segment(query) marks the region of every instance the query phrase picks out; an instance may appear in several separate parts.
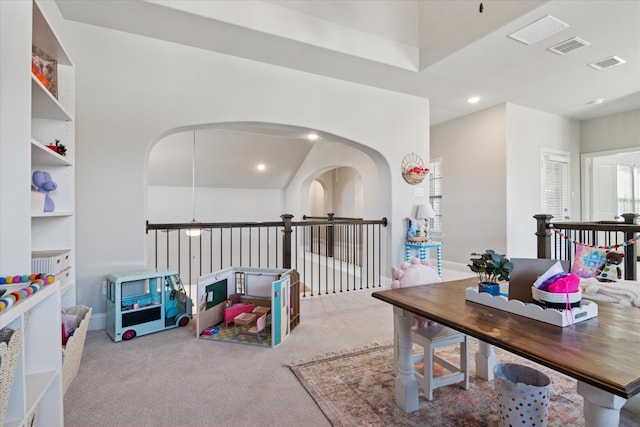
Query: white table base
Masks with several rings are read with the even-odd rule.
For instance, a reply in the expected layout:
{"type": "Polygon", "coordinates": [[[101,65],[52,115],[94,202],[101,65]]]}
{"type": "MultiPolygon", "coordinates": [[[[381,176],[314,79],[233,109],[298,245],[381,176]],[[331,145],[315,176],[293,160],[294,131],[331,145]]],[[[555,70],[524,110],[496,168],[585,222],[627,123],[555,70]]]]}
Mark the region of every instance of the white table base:
{"type": "Polygon", "coordinates": [[[585,427],[619,426],[620,410],[627,400],[621,397],[590,385],[581,381],[577,381],[577,392],[584,398],[584,411],[585,427]]]}
{"type": "Polygon", "coordinates": [[[413,314],[398,307],[394,307],[394,328],[397,332],[398,338],[398,344],[397,363],[395,363],[397,370],[395,382],[395,389],[396,405],[407,413],[413,412],[419,410],[419,405],[418,384],[414,375],[414,371],[412,351],[411,330],[413,314]]]}
{"type": "Polygon", "coordinates": [[[479,341],[479,351],[475,354],[476,368],[476,376],[487,381],[494,381],[494,368],[497,363],[497,357],[493,349],[493,346],[482,341],[479,341]]]}
{"type": "MultiPolygon", "coordinates": [[[[419,408],[418,384],[414,375],[411,334],[413,313],[394,306],[394,332],[398,335],[397,352],[394,351],[396,369],[395,390],[396,406],[407,413],[416,412],[419,408]]],[[[595,387],[581,381],[577,381],[577,392],[584,398],[584,411],[585,427],[618,426],[620,418],[620,409],[626,403],[626,399],[595,387]]],[[[492,345],[479,340],[479,350],[476,354],[476,374],[479,378],[489,381],[494,380],[494,367],[498,361],[492,345]]]]}

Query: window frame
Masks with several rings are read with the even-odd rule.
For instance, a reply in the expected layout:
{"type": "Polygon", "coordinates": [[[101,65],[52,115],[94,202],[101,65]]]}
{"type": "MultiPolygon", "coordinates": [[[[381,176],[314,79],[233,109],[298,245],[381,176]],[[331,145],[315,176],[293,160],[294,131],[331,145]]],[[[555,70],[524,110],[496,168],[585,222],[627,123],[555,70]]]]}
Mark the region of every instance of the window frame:
{"type": "Polygon", "coordinates": [[[429,166],[430,172],[428,176],[429,180],[429,202],[434,211],[435,217],[429,221],[429,230],[431,237],[435,240],[442,240],[444,235],[443,218],[443,179],[444,175],[443,168],[443,158],[441,157],[430,159],[429,166]]]}

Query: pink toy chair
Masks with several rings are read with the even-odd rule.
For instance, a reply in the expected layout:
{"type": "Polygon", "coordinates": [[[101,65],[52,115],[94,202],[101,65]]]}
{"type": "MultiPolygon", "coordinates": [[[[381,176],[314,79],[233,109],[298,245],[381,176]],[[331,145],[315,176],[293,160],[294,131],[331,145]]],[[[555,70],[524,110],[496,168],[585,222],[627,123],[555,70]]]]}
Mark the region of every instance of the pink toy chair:
{"type": "MultiPolygon", "coordinates": [[[[261,338],[260,334],[266,327],[266,319],[267,315],[265,312],[265,314],[261,316],[257,319],[256,323],[257,324],[248,329],[248,333],[255,335],[256,335],[259,344],[261,344],[261,338]]],[[[266,337],[266,331],[265,333],[265,339],[266,337]]]]}

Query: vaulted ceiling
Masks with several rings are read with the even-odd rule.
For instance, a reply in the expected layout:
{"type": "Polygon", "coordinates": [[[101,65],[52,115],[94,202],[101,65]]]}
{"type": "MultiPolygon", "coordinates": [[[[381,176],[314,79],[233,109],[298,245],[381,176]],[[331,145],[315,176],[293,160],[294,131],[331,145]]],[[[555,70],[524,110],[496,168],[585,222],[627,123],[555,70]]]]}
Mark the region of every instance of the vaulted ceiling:
{"type": "MultiPolygon", "coordinates": [[[[437,124],[506,102],[582,120],[640,108],[640,0],[556,0],[552,1],[502,0],[383,0],[163,1],[158,0],[82,1],[57,0],[63,16],[68,19],[174,42],[344,80],[428,98],[431,104],[431,125],[437,124]],[[526,36],[531,37],[547,32],[551,34],[529,45],[508,36],[538,21],[542,28],[526,36]],[[564,55],[554,53],[548,48],[576,37],[585,46],[564,55]],[[624,63],[600,70],[588,65],[612,57],[622,58],[624,63]],[[466,103],[469,96],[478,96],[480,101],[473,105],[466,103]]],[[[298,158],[309,146],[301,145],[298,158]]]]}

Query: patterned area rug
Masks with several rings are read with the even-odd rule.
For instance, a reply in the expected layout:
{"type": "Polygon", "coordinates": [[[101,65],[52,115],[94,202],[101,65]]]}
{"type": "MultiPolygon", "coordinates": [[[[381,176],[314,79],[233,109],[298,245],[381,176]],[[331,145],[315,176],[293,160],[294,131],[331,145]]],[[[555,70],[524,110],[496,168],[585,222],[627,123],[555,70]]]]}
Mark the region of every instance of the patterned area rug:
{"type": "MultiPolygon", "coordinates": [[[[392,371],[393,350],[391,345],[378,345],[340,355],[331,355],[318,359],[289,366],[297,378],[317,403],[333,426],[445,426],[468,427],[498,426],[497,397],[493,382],[488,382],[475,377],[475,354],[478,347],[477,340],[471,339],[470,356],[471,374],[469,390],[464,390],[456,384],[435,389],[433,402],[420,396],[418,412],[406,414],[395,406],[394,378],[392,371]]],[[[551,378],[553,390],[550,398],[548,426],[584,426],[582,397],[577,394],[575,380],[512,354],[495,348],[499,362],[510,362],[530,366],[543,372],[551,378]]],[[[438,355],[453,362],[457,356],[457,345],[438,350],[438,355]]],[[[421,347],[415,347],[416,354],[421,347]]]]}
{"type": "Polygon", "coordinates": [[[247,332],[249,328],[248,326],[238,326],[235,331],[233,326],[225,327],[224,324],[220,324],[216,333],[210,336],[202,335],[199,337],[202,339],[250,345],[271,348],[271,328],[268,327],[260,333],[261,337],[261,342],[259,342],[255,334],[250,334],[247,332]]]}

